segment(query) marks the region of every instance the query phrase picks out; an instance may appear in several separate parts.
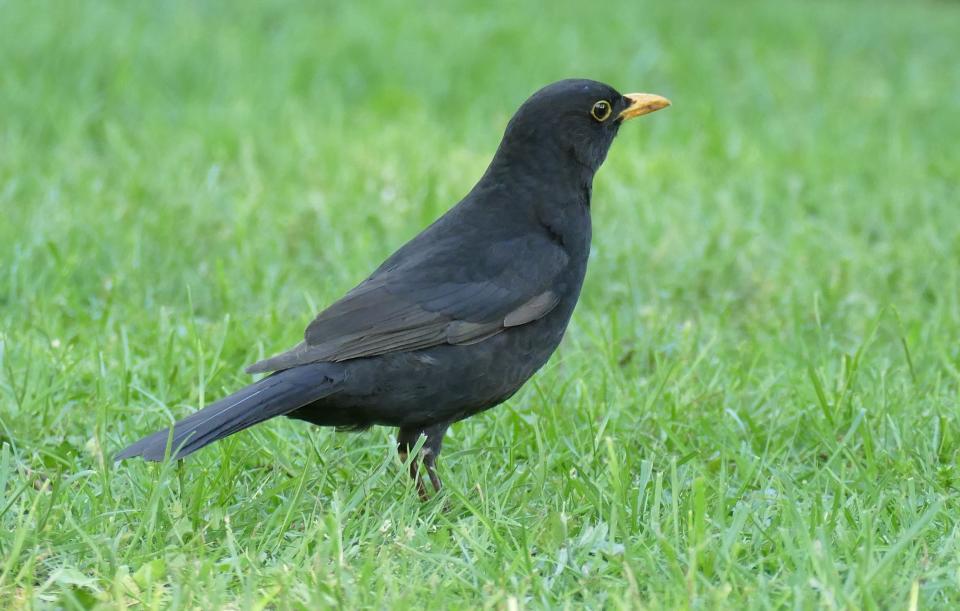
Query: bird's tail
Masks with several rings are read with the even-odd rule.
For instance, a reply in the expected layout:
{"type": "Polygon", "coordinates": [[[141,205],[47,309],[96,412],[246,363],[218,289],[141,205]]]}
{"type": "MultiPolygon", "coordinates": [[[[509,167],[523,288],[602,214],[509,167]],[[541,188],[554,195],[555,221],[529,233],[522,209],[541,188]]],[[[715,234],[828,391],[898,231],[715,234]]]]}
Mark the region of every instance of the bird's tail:
{"type": "Polygon", "coordinates": [[[254,383],[233,394],[214,403],[175,423],[171,436],[170,429],[164,429],[142,439],[124,449],[115,456],[116,461],[137,456],[153,461],[162,461],[166,454],[169,440],[170,456],[175,459],[181,459],[213,442],[271,418],[289,413],[330,394],[335,390],[338,380],[336,374],[322,364],[311,364],[278,372],[254,383]]]}

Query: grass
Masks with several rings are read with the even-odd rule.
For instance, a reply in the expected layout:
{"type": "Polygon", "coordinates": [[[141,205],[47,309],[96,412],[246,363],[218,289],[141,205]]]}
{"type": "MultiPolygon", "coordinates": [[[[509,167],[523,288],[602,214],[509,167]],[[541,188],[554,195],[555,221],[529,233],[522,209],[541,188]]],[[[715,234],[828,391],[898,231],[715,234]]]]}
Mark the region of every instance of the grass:
{"type": "Polygon", "coordinates": [[[960,6],[947,2],[562,3],[553,8],[507,2],[484,8],[401,3],[60,3],[55,6],[0,1],[0,586],[0,607],[313,608],[329,606],[391,608],[950,608],[960,605],[960,197],[960,75],[956,68],[960,6]],[[595,247],[584,293],[564,344],[543,371],[510,403],[452,427],[440,465],[447,487],[441,497],[421,505],[393,451],[390,429],[342,435],[292,422],[272,422],[210,447],[181,465],[110,464],[113,451],[247,382],[241,366],[295,343],[314,312],[351,287],[389,253],[464,194],[483,170],[513,109],[539,85],[575,74],[669,96],[675,106],[624,128],[594,186],[595,247]]]}

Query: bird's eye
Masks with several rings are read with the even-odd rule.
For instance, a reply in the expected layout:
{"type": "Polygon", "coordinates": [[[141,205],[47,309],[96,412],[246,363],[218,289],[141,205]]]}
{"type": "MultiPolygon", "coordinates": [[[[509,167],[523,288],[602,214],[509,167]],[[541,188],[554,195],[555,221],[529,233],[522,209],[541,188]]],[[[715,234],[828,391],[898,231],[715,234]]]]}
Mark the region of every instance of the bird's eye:
{"type": "Polygon", "coordinates": [[[599,122],[605,121],[610,115],[612,110],[610,103],[605,100],[602,100],[595,102],[591,110],[591,116],[599,122]]]}

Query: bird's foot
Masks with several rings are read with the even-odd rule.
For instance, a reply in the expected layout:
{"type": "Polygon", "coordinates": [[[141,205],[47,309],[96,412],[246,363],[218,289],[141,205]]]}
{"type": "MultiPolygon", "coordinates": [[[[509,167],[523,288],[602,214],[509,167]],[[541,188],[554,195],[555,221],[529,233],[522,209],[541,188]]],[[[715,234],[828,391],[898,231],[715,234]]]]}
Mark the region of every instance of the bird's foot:
{"type": "Polygon", "coordinates": [[[439,477],[436,470],[436,455],[431,448],[424,448],[422,452],[423,463],[426,468],[429,479],[434,489],[437,494],[442,488],[442,482],[439,477]]]}
{"type": "MultiPolygon", "coordinates": [[[[410,477],[414,480],[418,495],[421,501],[427,501],[430,497],[423,477],[418,463],[422,462],[426,470],[428,478],[436,494],[442,487],[442,483],[436,471],[436,456],[430,449],[424,448],[421,452],[419,457],[410,461],[409,467],[410,477]]],[[[400,449],[399,456],[402,462],[406,463],[409,456],[407,451],[400,449]]]]}
{"type": "MultiPolygon", "coordinates": [[[[417,488],[417,496],[419,496],[421,501],[426,502],[430,500],[430,495],[427,491],[427,487],[420,472],[420,468],[419,464],[422,460],[423,465],[426,469],[428,477],[435,493],[440,491],[443,487],[443,483],[437,473],[437,457],[429,450],[423,450],[420,456],[410,461],[410,476],[417,488]]],[[[409,455],[401,449],[400,454],[400,460],[406,463],[409,455]]]]}
{"type": "Polygon", "coordinates": [[[401,459],[406,463],[410,452],[414,450],[421,436],[426,438],[420,447],[419,455],[410,461],[410,476],[415,482],[418,494],[421,500],[425,501],[430,498],[421,469],[421,463],[435,492],[439,492],[443,486],[436,470],[436,460],[441,448],[443,436],[448,427],[448,423],[441,423],[425,428],[401,428],[398,434],[398,452],[401,459]]]}

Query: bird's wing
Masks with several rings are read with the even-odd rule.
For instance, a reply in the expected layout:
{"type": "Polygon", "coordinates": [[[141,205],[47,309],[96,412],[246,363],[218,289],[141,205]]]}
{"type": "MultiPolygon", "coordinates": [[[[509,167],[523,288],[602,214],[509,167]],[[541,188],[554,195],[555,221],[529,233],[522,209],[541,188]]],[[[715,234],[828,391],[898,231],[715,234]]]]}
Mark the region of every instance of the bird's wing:
{"type": "Polygon", "coordinates": [[[304,342],[291,350],[247,367],[249,373],[275,371],[311,362],[349,360],[400,351],[418,350],[442,344],[467,344],[479,342],[508,328],[537,320],[552,310],[560,299],[554,282],[569,260],[566,250],[545,235],[530,234],[496,242],[471,252],[464,252],[462,244],[440,243],[430,250],[394,263],[390,260],[369,278],[318,315],[306,329],[304,342]]]}

